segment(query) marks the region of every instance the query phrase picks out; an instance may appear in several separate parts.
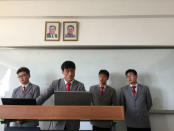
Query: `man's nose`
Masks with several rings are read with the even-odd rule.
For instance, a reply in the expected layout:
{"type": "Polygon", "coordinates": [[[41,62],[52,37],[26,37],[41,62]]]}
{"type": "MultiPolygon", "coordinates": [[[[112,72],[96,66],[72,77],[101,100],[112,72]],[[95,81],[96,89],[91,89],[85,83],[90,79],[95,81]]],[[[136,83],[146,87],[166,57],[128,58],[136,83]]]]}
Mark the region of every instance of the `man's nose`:
{"type": "Polygon", "coordinates": [[[72,75],[72,72],[67,73],[70,75],[72,75]]]}

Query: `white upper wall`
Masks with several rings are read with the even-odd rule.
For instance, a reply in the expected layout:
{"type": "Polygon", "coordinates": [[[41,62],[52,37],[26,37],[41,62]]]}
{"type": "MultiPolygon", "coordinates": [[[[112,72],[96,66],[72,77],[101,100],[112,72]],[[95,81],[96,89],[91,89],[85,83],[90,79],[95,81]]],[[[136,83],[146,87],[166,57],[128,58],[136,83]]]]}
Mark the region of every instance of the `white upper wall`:
{"type": "Polygon", "coordinates": [[[111,18],[109,19],[105,18],[99,19],[91,18],[85,19],[87,18],[81,19],[82,18],[76,19],[67,19],[51,18],[47,19],[41,18],[8,18],[6,19],[0,19],[0,45],[3,46],[49,46],[54,45],[59,46],[63,45],[66,46],[68,45],[75,46],[91,45],[89,46],[98,45],[119,45],[123,46],[130,45],[128,46],[135,45],[174,45],[174,36],[173,38],[174,30],[174,18],[117,18],[111,18]],[[80,26],[79,29],[79,41],[75,42],[66,42],[62,41],[62,27],[61,30],[61,34],[60,41],[53,42],[45,41],[44,42],[45,21],[61,21],[74,20],[79,21],[80,26]]]}
{"type": "Polygon", "coordinates": [[[174,1],[172,0],[1,0],[0,3],[0,16],[108,16],[139,15],[174,15],[174,1]]]}
{"type": "Polygon", "coordinates": [[[174,36],[173,38],[174,30],[174,0],[0,0],[0,36],[1,34],[0,42],[0,46],[60,46],[98,46],[103,45],[110,46],[174,46],[174,36]],[[62,24],[61,27],[61,34],[60,41],[56,42],[52,42],[44,41],[45,21],[58,21],[62,22],[69,20],[74,20],[79,22],[79,41],[75,42],[66,42],[62,41],[62,24]]]}

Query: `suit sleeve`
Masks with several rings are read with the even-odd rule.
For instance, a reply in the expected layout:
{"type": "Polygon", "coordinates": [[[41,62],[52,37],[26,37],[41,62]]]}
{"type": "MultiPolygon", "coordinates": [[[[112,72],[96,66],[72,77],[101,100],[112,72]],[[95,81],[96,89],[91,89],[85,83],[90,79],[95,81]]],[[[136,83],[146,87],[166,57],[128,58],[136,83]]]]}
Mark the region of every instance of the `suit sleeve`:
{"type": "Polygon", "coordinates": [[[147,88],[146,97],[147,107],[147,109],[149,112],[152,106],[152,101],[151,94],[149,88],[147,88]]]}
{"type": "Polygon", "coordinates": [[[33,98],[35,99],[40,96],[40,87],[38,86],[36,86],[36,89],[35,89],[33,98]]]}
{"type": "Polygon", "coordinates": [[[93,96],[94,98],[92,91],[92,87],[90,87],[89,92],[92,93],[92,98],[91,105],[95,105],[94,104],[93,96]]]}
{"type": "Polygon", "coordinates": [[[16,90],[14,89],[12,94],[12,98],[16,98],[16,90]]]}
{"type": "Polygon", "coordinates": [[[120,94],[120,105],[124,106],[125,104],[125,100],[124,96],[123,89],[121,89],[120,94]]]}
{"type": "Polygon", "coordinates": [[[114,88],[112,98],[112,105],[117,105],[116,90],[114,88]]]}
{"type": "Polygon", "coordinates": [[[53,93],[54,95],[54,87],[56,86],[54,82],[52,82],[52,83],[43,94],[42,94],[36,99],[37,105],[42,105],[53,93]]]}
{"type": "Polygon", "coordinates": [[[80,88],[80,91],[86,91],[85,88],[84,84],[82,84],[80,88]]]}

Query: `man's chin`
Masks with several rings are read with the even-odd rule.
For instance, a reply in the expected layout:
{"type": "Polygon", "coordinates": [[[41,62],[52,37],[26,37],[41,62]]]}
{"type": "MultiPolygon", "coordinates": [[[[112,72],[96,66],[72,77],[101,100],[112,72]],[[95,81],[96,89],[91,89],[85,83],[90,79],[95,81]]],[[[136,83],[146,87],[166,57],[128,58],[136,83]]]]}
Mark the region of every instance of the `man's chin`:
{"type": "Polygon", "coordinates": [[[68,82],[70,82],[74,79],[72,78],[73,79],[68,79],[68,82]]]}
{"type": "Polygon", "coordinates": [[[106,83],[100,83],[100,85],[106,85],[106,83]]]}

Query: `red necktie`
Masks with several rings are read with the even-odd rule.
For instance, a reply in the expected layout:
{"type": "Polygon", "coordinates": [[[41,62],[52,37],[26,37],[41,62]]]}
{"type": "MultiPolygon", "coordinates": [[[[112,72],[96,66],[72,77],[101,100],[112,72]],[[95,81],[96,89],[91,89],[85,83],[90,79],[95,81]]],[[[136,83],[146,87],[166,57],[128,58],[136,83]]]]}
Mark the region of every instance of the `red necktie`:
{"type": "Polygon", "coordinates": [[[70,84],[72,83],[67,83],[66,86],[66,91],[70,91],[70,84]]]}
{"type": "Polygon", "coordinates": [[[22,94],[26,93],[25,92],[25,85],[22,90],[22,94]]]}
{"type": "Polygon", "coordinates": [[[132,86],[133,91],[133,95],[136,96],[136,91],[135,90],[136,86],[132,86]]]}
{"type": "Polygon", "coordinates": [[[101,87],[101,96],[103,96],[104,91],[104,87],[101,87]]]}

